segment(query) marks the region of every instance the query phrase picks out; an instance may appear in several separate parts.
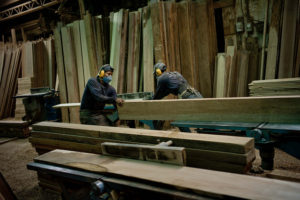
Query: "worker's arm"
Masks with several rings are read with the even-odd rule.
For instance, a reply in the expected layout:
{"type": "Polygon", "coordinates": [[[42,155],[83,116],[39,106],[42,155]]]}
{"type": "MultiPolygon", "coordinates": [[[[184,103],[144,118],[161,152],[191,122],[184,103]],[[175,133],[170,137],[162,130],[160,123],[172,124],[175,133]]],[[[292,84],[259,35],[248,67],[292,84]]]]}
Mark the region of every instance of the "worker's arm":
{"type": "Polygon", "coordinates": [[[115,103],[117,98],[116,95],[109,96],[103,95],[103,91],[101,87],[99,87],[99,84],[93,79],[89,79],[87,83],[86,87],[88,87],[92,95],[96,101],[104,103],[115,103]]]}
{"type": "Polygon", "coordinates": [[[156,92],[153,97],[153,99],[161,99],[168,95],[169,93],[170,95],[170,92],[167,86],[168,84],[168,80],[166,78],[162,77],[162,78],[158,80],[158,82],[156,92]]]}

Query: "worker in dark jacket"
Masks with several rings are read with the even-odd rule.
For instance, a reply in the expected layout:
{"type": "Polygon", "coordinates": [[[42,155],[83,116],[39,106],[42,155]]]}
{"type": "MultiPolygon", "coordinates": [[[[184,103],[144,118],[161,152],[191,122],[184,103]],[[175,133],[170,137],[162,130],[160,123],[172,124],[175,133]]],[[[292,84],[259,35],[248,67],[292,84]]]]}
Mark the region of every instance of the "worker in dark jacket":
{"type": "MultiPolygon", "coordinates": [[[[178,98],[182,99],[203,98],[199,91],[190,86],[186,80],[180,73],[176,72],[166,72],[166,65],[163,63],[158,63],[154,65],[154,70],[153,74],[155,74],[157,81],[157,86],[156,91],[153,97],[153,99],[161,99],[170,94],[173,94],[178,96],[178,98]]],[[[162,129],[164,121],[158,121],[156,120],[152,122],[156,130],[157,129],[162,129]]],[[[190,132],[190,128],[179,127],[180,131],[185,132],[190,132]]]]}
{"type": "Polygon", "coordinates": [[[117,97],[116,90],[111,86],[109,84],[112,79],[112,75],[114,70],[110,65],[106,64],[101,67],[97,76],[89,79],[86,85],[83,95],[80,108],[80,120],[82,124],[100,125],[109,126],[115,125],[111,121],[107,119],[105,109],[104,111],[105,104],[113,104],[116,108],[116,104],[121,106],[124,101],[117,97]]]}
{"type": "Polygon", "coordinates": [[[157,87],[156,92],[153,97],[153,99],[161,99],[170,94],[178,95],[178,98],[183,99],[199,98],[203,98],[199,91],[190,86],[186,80],[180,73],[176,72],[165,72],[167,67],[164,63],[156,63],[154,67],[154,73],[157,79],[157,87]]]}

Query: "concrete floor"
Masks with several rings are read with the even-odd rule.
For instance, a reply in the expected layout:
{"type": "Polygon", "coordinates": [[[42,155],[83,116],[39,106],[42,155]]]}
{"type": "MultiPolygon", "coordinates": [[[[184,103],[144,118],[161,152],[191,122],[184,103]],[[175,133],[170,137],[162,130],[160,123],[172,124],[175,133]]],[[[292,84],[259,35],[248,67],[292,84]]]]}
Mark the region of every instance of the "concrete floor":
{"type": "MultiPolygon", "coordinates": [[[[18,139],[0,145],[0,170],[3,175],[17,197],[18,199],[23,200],[55,200],[61,198],[57,195],[49,192],[42,189],[38,186],[38,181],[36,172],[27,169],[26,165],[34,160],[32,159],[38,156],[35,150],[28,141],[28,139],[18,139]]],[[[275,149],[275,160],[274,165],[275,169],[283,169],[295,172],[300,172],[300,160],[293,157],[278,149],[275,149]]],[[[257,150],[257,158],[254,162],[254,166],[258,166],[260,164],[260,160],[259,155],[257,150]]],[[[266,171],[262,174],[249,174],[251,175],[260,176],[264,176],[269,171],[266,171]]],[[[0,141],[4,139],[0,138],[0,141]]]]}

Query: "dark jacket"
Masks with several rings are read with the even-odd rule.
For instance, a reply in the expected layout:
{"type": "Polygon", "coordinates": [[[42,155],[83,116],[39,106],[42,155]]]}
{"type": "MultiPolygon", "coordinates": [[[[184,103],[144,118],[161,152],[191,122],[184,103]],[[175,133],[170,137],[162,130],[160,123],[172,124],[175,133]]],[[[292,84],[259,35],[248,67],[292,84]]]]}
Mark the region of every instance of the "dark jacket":
{"type": "Polygon", "coordinates": [[[101,83],[99,78],[97,75],[97,77],[89,79],[86,85],[81,102],[80,110],[88,110],[93,113],[97,113],[101,112],[104,108],[106,103],[107,104],[114,104],[115,106],[115,102],[117,97],[116,90],[111,86],[109,84],[101,83]]]}

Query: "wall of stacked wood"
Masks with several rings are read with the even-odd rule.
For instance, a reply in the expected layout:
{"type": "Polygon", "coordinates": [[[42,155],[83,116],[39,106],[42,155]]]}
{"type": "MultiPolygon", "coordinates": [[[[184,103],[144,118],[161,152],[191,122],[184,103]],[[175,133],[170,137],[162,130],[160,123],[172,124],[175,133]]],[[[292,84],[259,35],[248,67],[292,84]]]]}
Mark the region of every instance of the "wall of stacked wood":
{"type": "Polygon", "coordinates": [[[229,4],[222,8],[223,28],[225,43],[225,53],[220,52],[216,57],[214,91],[214,97],[224,97],[247,96],[249,93],[248,84],[255,80],[274,79],[298,77],[300,76],[299,70],[300,66],[300,45],[299,34],[300,36],[299,0],[286,1],[282,0],[275,0],[263,1],[251,0],[247,1],[243,0],[236,0],[234,4],[229,4]],[[242,21],[242,28],[240,26],[242,21]]]}
{"type": "Polygon", "coordinates": [[[16,99],[12,98],[17,95],[29,94],[31,88],[45,87],[54,88],[56,81],[56,64],[54,50],[54,41],[52,37],[47,39],[40,39],[36,41],[29,41],[17,44],[7,43],[0,43],[0,79],[1,97],[0,95],[1,106],[0,119],[11,117],[15,117],[17,119],[21,119],[25,114],[25,109],[21,98],[16,99]]]}

